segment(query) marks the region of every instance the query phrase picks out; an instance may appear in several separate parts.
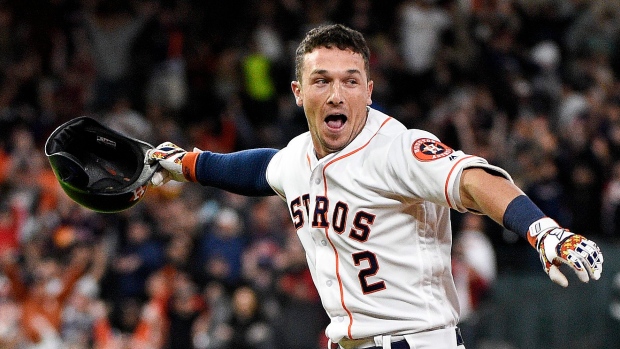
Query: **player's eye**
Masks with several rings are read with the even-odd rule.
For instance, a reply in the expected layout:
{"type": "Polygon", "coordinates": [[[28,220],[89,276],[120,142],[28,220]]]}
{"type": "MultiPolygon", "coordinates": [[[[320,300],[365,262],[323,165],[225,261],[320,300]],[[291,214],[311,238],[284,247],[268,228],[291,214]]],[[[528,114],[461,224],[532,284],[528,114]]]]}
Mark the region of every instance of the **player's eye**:
{"type": "Polygon", "coordinates": [[[353,78],[347,80],[344,82],[348,85],[355,85],[359,84],[358,80],[353,78]]]}

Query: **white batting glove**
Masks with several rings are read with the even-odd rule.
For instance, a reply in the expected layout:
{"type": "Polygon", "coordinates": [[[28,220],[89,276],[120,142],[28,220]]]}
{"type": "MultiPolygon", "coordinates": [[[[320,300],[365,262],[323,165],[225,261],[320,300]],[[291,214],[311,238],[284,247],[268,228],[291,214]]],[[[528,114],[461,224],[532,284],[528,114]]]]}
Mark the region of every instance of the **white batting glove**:
{"type": "Polygon", "coordinates": [[[595,280],[599,279],[602,273],[603,255],[596,243],[580,235],[575,234],[566,229],[561,228],[553,219],[547,218],[543,218],[530,225],[528,233],[528,239],[532,245],[536,248],[539,253],[541,261],[546,272],[554,282],[564,287],[568,286],[568,281],[565,275],[560,271],[559,266],[565,264],[571,267],[582,282],[588,282],[591,278],[595,280]]]}
{"type": "Polygon", "coordinates": [[[165,184],[170,180],[174,180],[180,182],[188,182],[183,173],[182,164],[182,159],[188,153],[184,149],[170,142],[164,142],[155,148],[147,150],[145,158],[145,163],[151,164],[158,161],[162,168],[153,175],[151,182],[154,186],[159,186],[165,184]]]}

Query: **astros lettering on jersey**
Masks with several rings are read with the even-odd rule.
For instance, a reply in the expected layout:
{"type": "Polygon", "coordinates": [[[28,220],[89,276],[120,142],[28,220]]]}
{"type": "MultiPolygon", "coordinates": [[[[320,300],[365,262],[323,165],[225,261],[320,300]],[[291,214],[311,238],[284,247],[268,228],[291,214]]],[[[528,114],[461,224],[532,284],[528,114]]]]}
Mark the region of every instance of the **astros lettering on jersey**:
{"type": "Polygon", "coordinates": [[[296,137],[272,159],[267,170],[268,183],[287,203],[292,220],[306,252],[308,264],[325,309],[331,320],[325,334],[335,343],[345,337],[351,339],[364,338],[387,333],[402,334],[456,325],[458,321],[458,301],[450,265],[451,239],[450,208],[465,213],[459,194],[459,179],[464,168],[481,167],[511,180],[505,171],[489,164],[485,159],[454,150],[439,141],[435,135],[425,131],[408,129],[398,121],[372,108],[368,108],[368,120],[362,132],[344,149],[318,160],[315,155],[309,131],[296,137]]]}

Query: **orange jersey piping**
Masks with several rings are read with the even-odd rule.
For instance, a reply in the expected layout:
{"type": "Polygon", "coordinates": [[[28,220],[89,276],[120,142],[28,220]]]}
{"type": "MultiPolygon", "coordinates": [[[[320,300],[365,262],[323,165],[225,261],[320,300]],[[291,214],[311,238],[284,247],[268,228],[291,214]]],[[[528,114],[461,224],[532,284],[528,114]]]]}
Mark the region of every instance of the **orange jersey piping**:
{"type": "MultiPolygon", "coordinates": [[[[351,312],[345,304],[344,297],[344,291],[341,277],[339,271],[339,254],[336,248],[332,242],[329,236],[329,228],[325,228],[325,233],[326,237],[330,244],[334,252],[336,261],[336,274],[338,282],[341,301],[341,305],[348,315],[349,319],[349,323],[347,333],[349,339],[353,339],[352,333],[353,317],[351,312]]],[[[393,118],[389,116],[381,125],[377,131],[365,144],[358,148],[348,153],[334,159],[328,162],[324,167],[322,177],[323,175],[324,189],[325,195],[327,198],[327,185],[325,173],[326,168],[330,165],[340,160],[350,156],[365,148],[376,135],[381,128],[389,121],[393,118]]]]}

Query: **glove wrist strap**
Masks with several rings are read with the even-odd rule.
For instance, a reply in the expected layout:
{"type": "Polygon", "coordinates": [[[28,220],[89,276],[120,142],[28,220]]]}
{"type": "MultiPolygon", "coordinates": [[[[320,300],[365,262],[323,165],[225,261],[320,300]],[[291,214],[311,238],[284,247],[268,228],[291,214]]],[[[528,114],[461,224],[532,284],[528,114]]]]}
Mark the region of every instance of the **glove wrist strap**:
{"type": "Polygon", "coordinates": [[[528,230],[527,238],[529,243],[535,248],[537,248],[537,244],[539,240],[543,237],[545,233],[555,228],[560,228],[559,224],[554,220],[550,218],[546,217],[538,220],[531,224],[528,230]]]}
{"type": "Polygon", "coordinates": [[[196,175],[196,165],[200,152],[187,152],[184,156],[182,160],[182,171],[183,175],[188,181],[193,182],[197,182],[196,175]]]}

